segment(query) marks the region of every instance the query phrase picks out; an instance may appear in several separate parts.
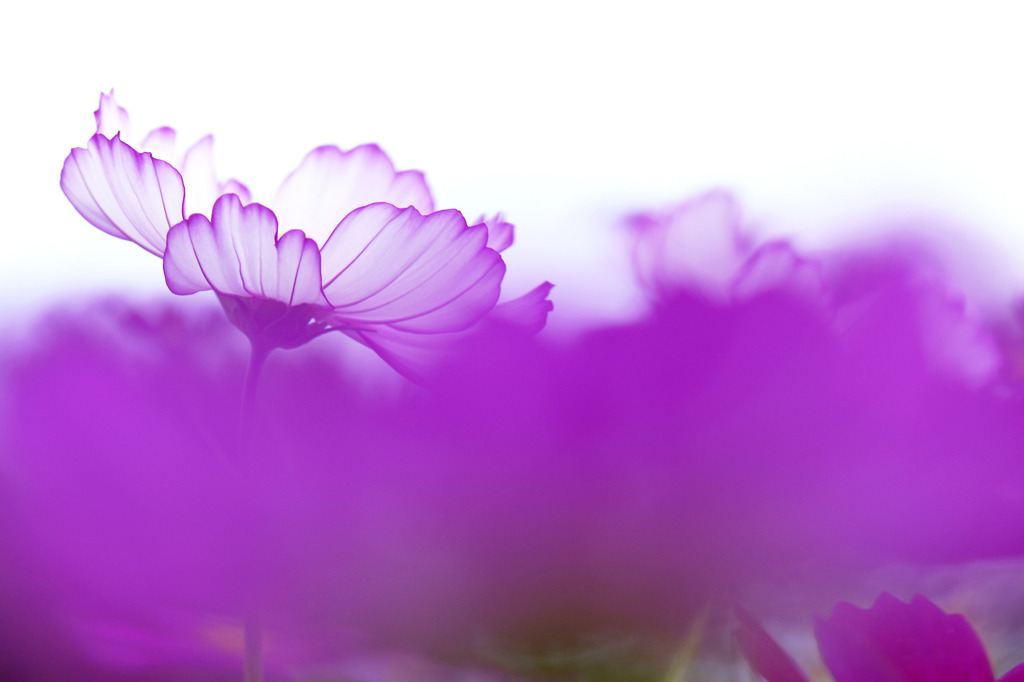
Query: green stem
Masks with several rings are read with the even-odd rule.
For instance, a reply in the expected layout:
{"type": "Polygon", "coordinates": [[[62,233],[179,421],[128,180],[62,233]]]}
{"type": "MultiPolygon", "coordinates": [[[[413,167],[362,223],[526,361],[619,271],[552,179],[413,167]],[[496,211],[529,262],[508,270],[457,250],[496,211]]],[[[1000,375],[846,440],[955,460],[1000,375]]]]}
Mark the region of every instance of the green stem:
{"type": "MultiPolygon", "coordinates": [[[[243,472],[253,467],[252,455],[246,452],[248,443],[252,443],[257,391],[261,369],[270,351],[255,343],[251,343],[250,356],[244,381],[239,428],[239,465],[243,472]]],[[[262,631],[258,611],[254,603],[244,618],[243,628],[244,646],[244,682],[263,682],[262,643],[262,631]]]]}

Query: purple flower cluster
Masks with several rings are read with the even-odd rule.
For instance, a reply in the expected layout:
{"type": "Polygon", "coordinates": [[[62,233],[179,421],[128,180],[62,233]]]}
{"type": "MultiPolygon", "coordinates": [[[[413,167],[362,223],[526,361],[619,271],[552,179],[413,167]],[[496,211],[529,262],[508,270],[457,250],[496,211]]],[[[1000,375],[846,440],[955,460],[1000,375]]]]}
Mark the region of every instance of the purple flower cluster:
{"type": "MultiPolygon", "coordinates": [[[[126,113],[104,95],[95,136],[66,160],[60,184],[89,223],[161,257],[169,290],[182,295],[211,289],[256,353],[306,346],[270,359],[239,439],[239,406],[247,360],[223,314],[187,312],[167,300],[142,307],[113,299],[49,312],[28,339],[3,347],[0,493],[0,609],[0,679],[238,680],[245,608],[258,594],[268,680],[323,680],[370,652],[401,650],[466,661],[480,642],[522,643],[622,630],[675,637],[706,607],[722,610],[751,584],[812,563],[826,585],[893,560],[961,561],[1022,552],[1024,415],[1019,368],[1021,341],[1013,314],[985,315],[963,295],[925,239],[804,254],[787,241],[757,241],[730,193],[714,191],[668,209],[630,217],[633,266],[649,306],[631,322],[599,325],[557,341],[538,335],[551,308],[547,283],[518,298],[498,303],[512,227],[500,214],[471,225],[455,210],[438,211],[420,173],[397,170],[377,146],[314,149],[265,207],[238,182],[216,180],[207,137],[175,161],[171,129],[159,129],[131,147],[126,113]],[[374,382],[343,362],[337,330],[429,386],[374,382]]],[[[843,606],[818,628],[822,653],[837,679],[945,680],[899,669],[903,655],[967,665],[964,679],[993,680],[967,623],[919,599],[906,606],[886,597],[867,613],[843,606]],[[887,677],[858,676],[861,663],[885,659],[887,677]],[[903,638],[925,649],[891,650],[885,642],[903,638]]],[[[804,679],[752,618],[742,615],[740,640],[749,659],[772,682],[804,679]]]]}

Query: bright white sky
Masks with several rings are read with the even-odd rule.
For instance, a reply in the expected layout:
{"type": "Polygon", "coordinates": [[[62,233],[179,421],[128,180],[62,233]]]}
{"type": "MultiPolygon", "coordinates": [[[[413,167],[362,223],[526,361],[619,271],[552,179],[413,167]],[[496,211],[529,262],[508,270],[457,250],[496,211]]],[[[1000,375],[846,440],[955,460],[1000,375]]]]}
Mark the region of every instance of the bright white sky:
{"type": "Polygon", "coordinates": [[[625,212],[666,205],[718,184],[735,188],[754,222],[769,234],[797,233],[810,245],[868,215],[927,211],[980,236],[1009,263],[1024,264],[1024,96],[1024,11],[1018,2],[973,2],[744,0],[691,2],[302,2],[64,2],[17,3],[7,10],[0,34],[6,139],[2,165],[3,247],[0,251],[0,299],[16,309],[75,291],[165,292],[159,261],[133,245],[110,238],[85,223],[64,199],[57,182],[65,155],[88,140],[100,91],[114,87],[137,132],[171,124],[186,142],[214,132],[219,170],[248,182],[258,199],[269,201],[279,181],[316,145],[379,142],[402,168],[423,168],[441,207],[459,207],[469,216],[502,209],[518,227],[518,243],[508,255],[513,294],[545,278],[556,282],[555,299],[591,307],[623,305],[627,290],[616,220],[625,212]]]}

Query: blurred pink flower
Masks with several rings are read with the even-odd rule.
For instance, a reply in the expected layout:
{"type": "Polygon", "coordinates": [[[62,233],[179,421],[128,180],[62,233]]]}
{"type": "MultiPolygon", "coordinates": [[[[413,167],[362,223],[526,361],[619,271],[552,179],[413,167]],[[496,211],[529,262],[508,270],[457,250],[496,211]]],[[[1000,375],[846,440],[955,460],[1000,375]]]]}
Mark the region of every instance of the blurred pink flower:
{"type": "MultiPolygon", "coordinates": [[[[432,211],[434,203],[421,172],[397,172],[384,152],[370,144],[345,152],[331,146],[314,149],[284,181],[274,201],[276,212],[259,204],[244,205],[245,195],[222,193],[208,216],[197,212],[185,219],[185,198],[192,189],[175,167],[147,152],[139,153],[120,138],[97,133],[85,148],[74,149],[64,163],[60,185],[73,205],[90,223],[109,234],[134,242],[162,259],[168,288],[178,295],[213,289],[218,295],[231,321],[249,337],[256,352],[299,346],[328,331],[340,331],[372,348],[400,372],[416,377],[434,359],[445,335],[467,331],[496,307],[506,266],[491,243],[501,250],[511,243],[512,227],[499,216],[471,227],[457,210],[432,211]],[[278,219],[286,226],[297,228],[279,234],[278,219]]],[[[535,328],[552,307],[546,297],[551,285],[543,285],[499,311],[500,316],[521,318],[524,327],[535,328]]],[[[96,115],[100,131],[127,127],[127,114],[106,94],[96,115]]]]}
{"type": "MultiPolygon", "coordinates": [[[[836,682],[996,682],[992,667],[980,638],[962,615],[945,613],[931,601],[918,594],[907,604],[887,594],[882,594],[869,609],[860,609],[844,602],[837,603],[830,618],[816,620],[815,632],[822,658],[836,682]]],[[[753,668],[768,682],[807,682],[807,677],[753,616],[738,607],[739,627],[734,633],[744,655],[753,668]]],[[[1000,678],[1000,682],[1016,682],[1024,677],[1024,663],[1000,678]]]]}

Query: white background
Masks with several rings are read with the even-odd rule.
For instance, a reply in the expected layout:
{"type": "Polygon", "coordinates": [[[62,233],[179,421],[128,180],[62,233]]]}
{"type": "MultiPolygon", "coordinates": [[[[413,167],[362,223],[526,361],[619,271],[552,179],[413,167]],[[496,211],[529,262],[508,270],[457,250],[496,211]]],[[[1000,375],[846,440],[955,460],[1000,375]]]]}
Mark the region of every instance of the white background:
{"type": "Polygon", "coordinates": [[[278,182],[316,145],[379,142],[401,168],[423,168],[441,207],[458,207],[469,216],[502,209],[518,227],[518,243],[508,255],[512,294],[550,278],[563,308],[616,308],[628,299],[618,219],[626,212],[667,205],[714,186],[733,187],[762,233],[799,235],[806,246],[878,216],[930,215],[989,246],[1010,282],[1024,284],[1016,266],[1024,263],[1024,97],[1024,20],[1018,3],[729,1],[681,2],[309,2],[239,3],[186,1],[157,3],[130,2],[18,3],[4,12],[0,49],[4,82],[0,298],[9,312],[90,291],[135,291],[167,296],[158,261],[138,248],[105,235],[85,223],[62,196],[57,182],[64,156],[91,136],[99,92],[114,87],[138,134],[160,125],[173,125],[186,143],[213,131],[219,171],[249,183],[257,200],[270,201],[278,182]]]}

